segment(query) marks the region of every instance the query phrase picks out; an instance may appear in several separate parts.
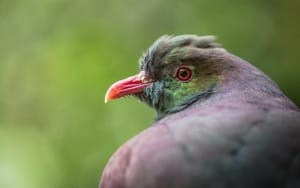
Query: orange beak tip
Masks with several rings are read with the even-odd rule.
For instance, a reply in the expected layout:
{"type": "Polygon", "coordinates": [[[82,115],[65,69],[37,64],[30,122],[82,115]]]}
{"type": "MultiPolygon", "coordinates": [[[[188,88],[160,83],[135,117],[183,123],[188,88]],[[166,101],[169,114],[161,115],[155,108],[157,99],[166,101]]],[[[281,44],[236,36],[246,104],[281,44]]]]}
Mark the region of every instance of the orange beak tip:
{"type": "Polygon", "coordinates": [[[109,101],[108,100],[105,96],[104,102],[105,104],[109,101]]]}
{"type": "Polygon", "coordinates": [[[105,95],[105,96],[104,100],[105,104],[109,101],[113,99],[112,95],[113,96],[114,95],[113,88],[114,85],[112,85],[107,91],[105,95]]]}

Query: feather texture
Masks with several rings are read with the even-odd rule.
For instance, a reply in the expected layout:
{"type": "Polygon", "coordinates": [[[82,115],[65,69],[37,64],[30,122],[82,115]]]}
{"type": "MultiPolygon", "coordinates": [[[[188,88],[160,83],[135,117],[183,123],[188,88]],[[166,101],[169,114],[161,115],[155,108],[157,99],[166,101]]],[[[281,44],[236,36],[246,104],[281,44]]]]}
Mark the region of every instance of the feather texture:
{"type": "Polygon", "coordinates": [[[209,36],[201,37],[193,35],[186,35],[182,36],[164,36],[156,41],[145,54],[140,61],[142,70],[154,80],[153,84],[146,87],[143,92],[135,94],[137,98],[154,108],[158,114],[157,122],[127,142],[112,156],[105,169],[101,179],[100,188],[234,188],[263,188],[267,187],[280,188],[295,188],[300,187],[300,115],[298,107],[283,94],[275,83],[261,71],[240,58],[229,53],[214,42],[214,37],[209,36]],[[175,68],[183,65],[193,67],[193,79],[187,83],[182,83],[172,77],[175,68]]]}

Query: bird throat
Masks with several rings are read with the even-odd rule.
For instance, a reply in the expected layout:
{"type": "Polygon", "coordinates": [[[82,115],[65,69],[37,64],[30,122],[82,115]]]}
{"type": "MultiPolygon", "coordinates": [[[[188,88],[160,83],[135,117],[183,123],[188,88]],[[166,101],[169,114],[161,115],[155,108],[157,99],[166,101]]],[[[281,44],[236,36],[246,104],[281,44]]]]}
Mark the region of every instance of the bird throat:
{"type": "Polygon", "coordinates": [[[181,83],[177,81],[172,81],[171,78],[167,81],[161,82],[155,82],[151,87],[147,87],[142,95],[138,96],[139,99],[147,104],[151,107],[155,109],[157,114],[156,119],[157,120],[161,119],[167,115],[181,111],[188,107],[197,101],[205,100],[215,93],[216,88],[219,80],[215,77],[210,77],[214,79],[202,81],[204,82],[200,81],[185,83],[181,83]]]}

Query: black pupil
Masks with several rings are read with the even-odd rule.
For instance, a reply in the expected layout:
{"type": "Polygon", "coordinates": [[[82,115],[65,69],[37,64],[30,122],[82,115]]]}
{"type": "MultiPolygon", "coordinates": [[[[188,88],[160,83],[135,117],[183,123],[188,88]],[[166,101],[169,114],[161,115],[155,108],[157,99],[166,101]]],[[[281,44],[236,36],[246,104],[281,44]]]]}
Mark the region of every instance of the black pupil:
{"type": "Polygon", "coordinates": [[[184,70],[180,70],[180,75],[182,78],[186,78],[188,75],[188,71],[184,70]]]}

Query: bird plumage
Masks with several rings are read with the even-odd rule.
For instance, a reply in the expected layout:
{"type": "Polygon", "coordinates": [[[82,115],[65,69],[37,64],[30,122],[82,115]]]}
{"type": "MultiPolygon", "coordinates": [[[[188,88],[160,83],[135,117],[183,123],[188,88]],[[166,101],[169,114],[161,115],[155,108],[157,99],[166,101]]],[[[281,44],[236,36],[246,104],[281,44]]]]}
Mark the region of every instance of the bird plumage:
{"type": "Polygon", "coordinates": [[[285,96],[271,79],[252,65],[228,52],[215,43],[213,37],[200,37],[193,35],[171,37],[165,36],[157,40],[149,49],[140,60],[140,67],[143,74],[141,80],[146,79],[140,83],[148,84],[137,90],[130,90],[130,94],[157,110],[157,121],[151,126],[127,142],[112,156],[103,173],[99,188],[167,188],[232,187],[258,188],[263,187],[284,187],[295,188],[300,186],[300,120],[299,109],[285,96]],[[179,79],[175,73],[182,66],[192,70],[192,78],[186,82],[179,79]]]}

